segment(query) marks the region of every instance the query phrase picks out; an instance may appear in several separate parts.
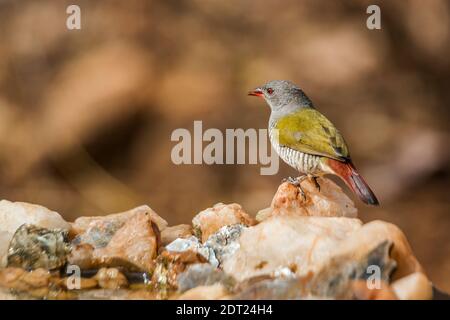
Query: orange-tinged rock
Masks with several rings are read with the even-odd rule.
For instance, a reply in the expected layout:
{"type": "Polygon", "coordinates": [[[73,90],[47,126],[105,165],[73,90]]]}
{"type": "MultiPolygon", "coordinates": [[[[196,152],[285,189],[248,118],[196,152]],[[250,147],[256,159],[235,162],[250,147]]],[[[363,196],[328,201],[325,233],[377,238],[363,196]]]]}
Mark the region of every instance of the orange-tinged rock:
{"type": "Polygon", "coordinates": [[[253,218],[246,213],[240,205],[235,203],[226,205],[227,204],[219,203],[210,208],[202,211],[195,216],[192,221],[195,230],[200,233],[202,242],[204,242],[213,234],[223,227],[229,225],[238,224],[242,224],[246,226],[253,226],[256,222],[253,218]]]}

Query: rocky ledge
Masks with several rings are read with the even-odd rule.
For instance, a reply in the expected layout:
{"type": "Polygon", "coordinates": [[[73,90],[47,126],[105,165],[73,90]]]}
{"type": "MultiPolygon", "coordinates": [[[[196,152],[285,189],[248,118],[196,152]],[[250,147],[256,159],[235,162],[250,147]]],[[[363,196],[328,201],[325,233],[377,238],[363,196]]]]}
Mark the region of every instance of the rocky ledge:
{"type": "Polygon", "coordinates": [[[423,269],[413,254],[405,236],[399,228],[387,222],[375,221],[364,224],[357,218],[357,210],[352,202],[338,186],[328,179],[320,179],[320,192],[307,179],[301,183],[306,197],[301,195],[297,187],[286,182],[280,185],[270,207],[262,210],[253,218],[238,204],[217,204],[197,214],[190,224],[171,226],[148,206],[142,206],[126,212],[97,217],[81,217],[70,223],[63,220],[60,215],[41,206],[18,202],[0,201],[0,299],[433,299],[432,286],[423,269]]]}

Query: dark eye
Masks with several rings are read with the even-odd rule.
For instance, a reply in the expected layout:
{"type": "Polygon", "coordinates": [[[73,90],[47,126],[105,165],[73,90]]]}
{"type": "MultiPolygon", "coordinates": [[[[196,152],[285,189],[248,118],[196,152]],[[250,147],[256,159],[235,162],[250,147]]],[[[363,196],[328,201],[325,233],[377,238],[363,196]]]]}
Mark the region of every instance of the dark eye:
{"type": "Polygon", "coordinates": [[[267,93],[270,95],[272,95],[274,91],[272,88],[267,88],[267,93]]]}

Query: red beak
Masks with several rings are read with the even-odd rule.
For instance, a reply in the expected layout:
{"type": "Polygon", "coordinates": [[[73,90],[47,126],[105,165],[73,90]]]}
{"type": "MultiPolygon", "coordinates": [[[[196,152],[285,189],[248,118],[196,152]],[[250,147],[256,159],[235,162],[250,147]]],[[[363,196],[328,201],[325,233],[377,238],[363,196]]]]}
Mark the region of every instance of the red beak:
{"type": "Polygon", "coordinates": [[[261,88],[256,88],[248,92],[248,95],[253,96],[262,97],[264,96],[263,92],[261,88]]]}

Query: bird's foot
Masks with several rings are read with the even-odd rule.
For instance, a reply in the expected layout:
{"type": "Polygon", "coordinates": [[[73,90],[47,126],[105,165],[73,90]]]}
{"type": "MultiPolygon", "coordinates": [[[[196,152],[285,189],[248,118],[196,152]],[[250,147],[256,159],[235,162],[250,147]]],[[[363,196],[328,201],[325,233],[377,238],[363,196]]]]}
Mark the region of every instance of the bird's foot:
{"type": "Polygon", "coordinates": [[[320,192],[320,184],[318,182],[318,177],[313,176],[312,178],[311,176],[311,179],[313,182],[318,191],[320,192]]]}
{"type": "Polygon", "coordinates": [[[282,182],[287,182],[293,185],[298,188],[301,195],[304,201],[306,201],[306,195],[301,185],[301,182],[305,179],[307,178],[306,174],[305,176],[303,176],[295,178],[290,177],[286,178],[283,179],[282,182]]]}
{"type": "Polygon", "coordinates": [[[282,179],[282,183],[287,182],[297,187],[301,186],[300,185],[300,182],[298,178],[289,177],[287,178],[282,179]]]}

